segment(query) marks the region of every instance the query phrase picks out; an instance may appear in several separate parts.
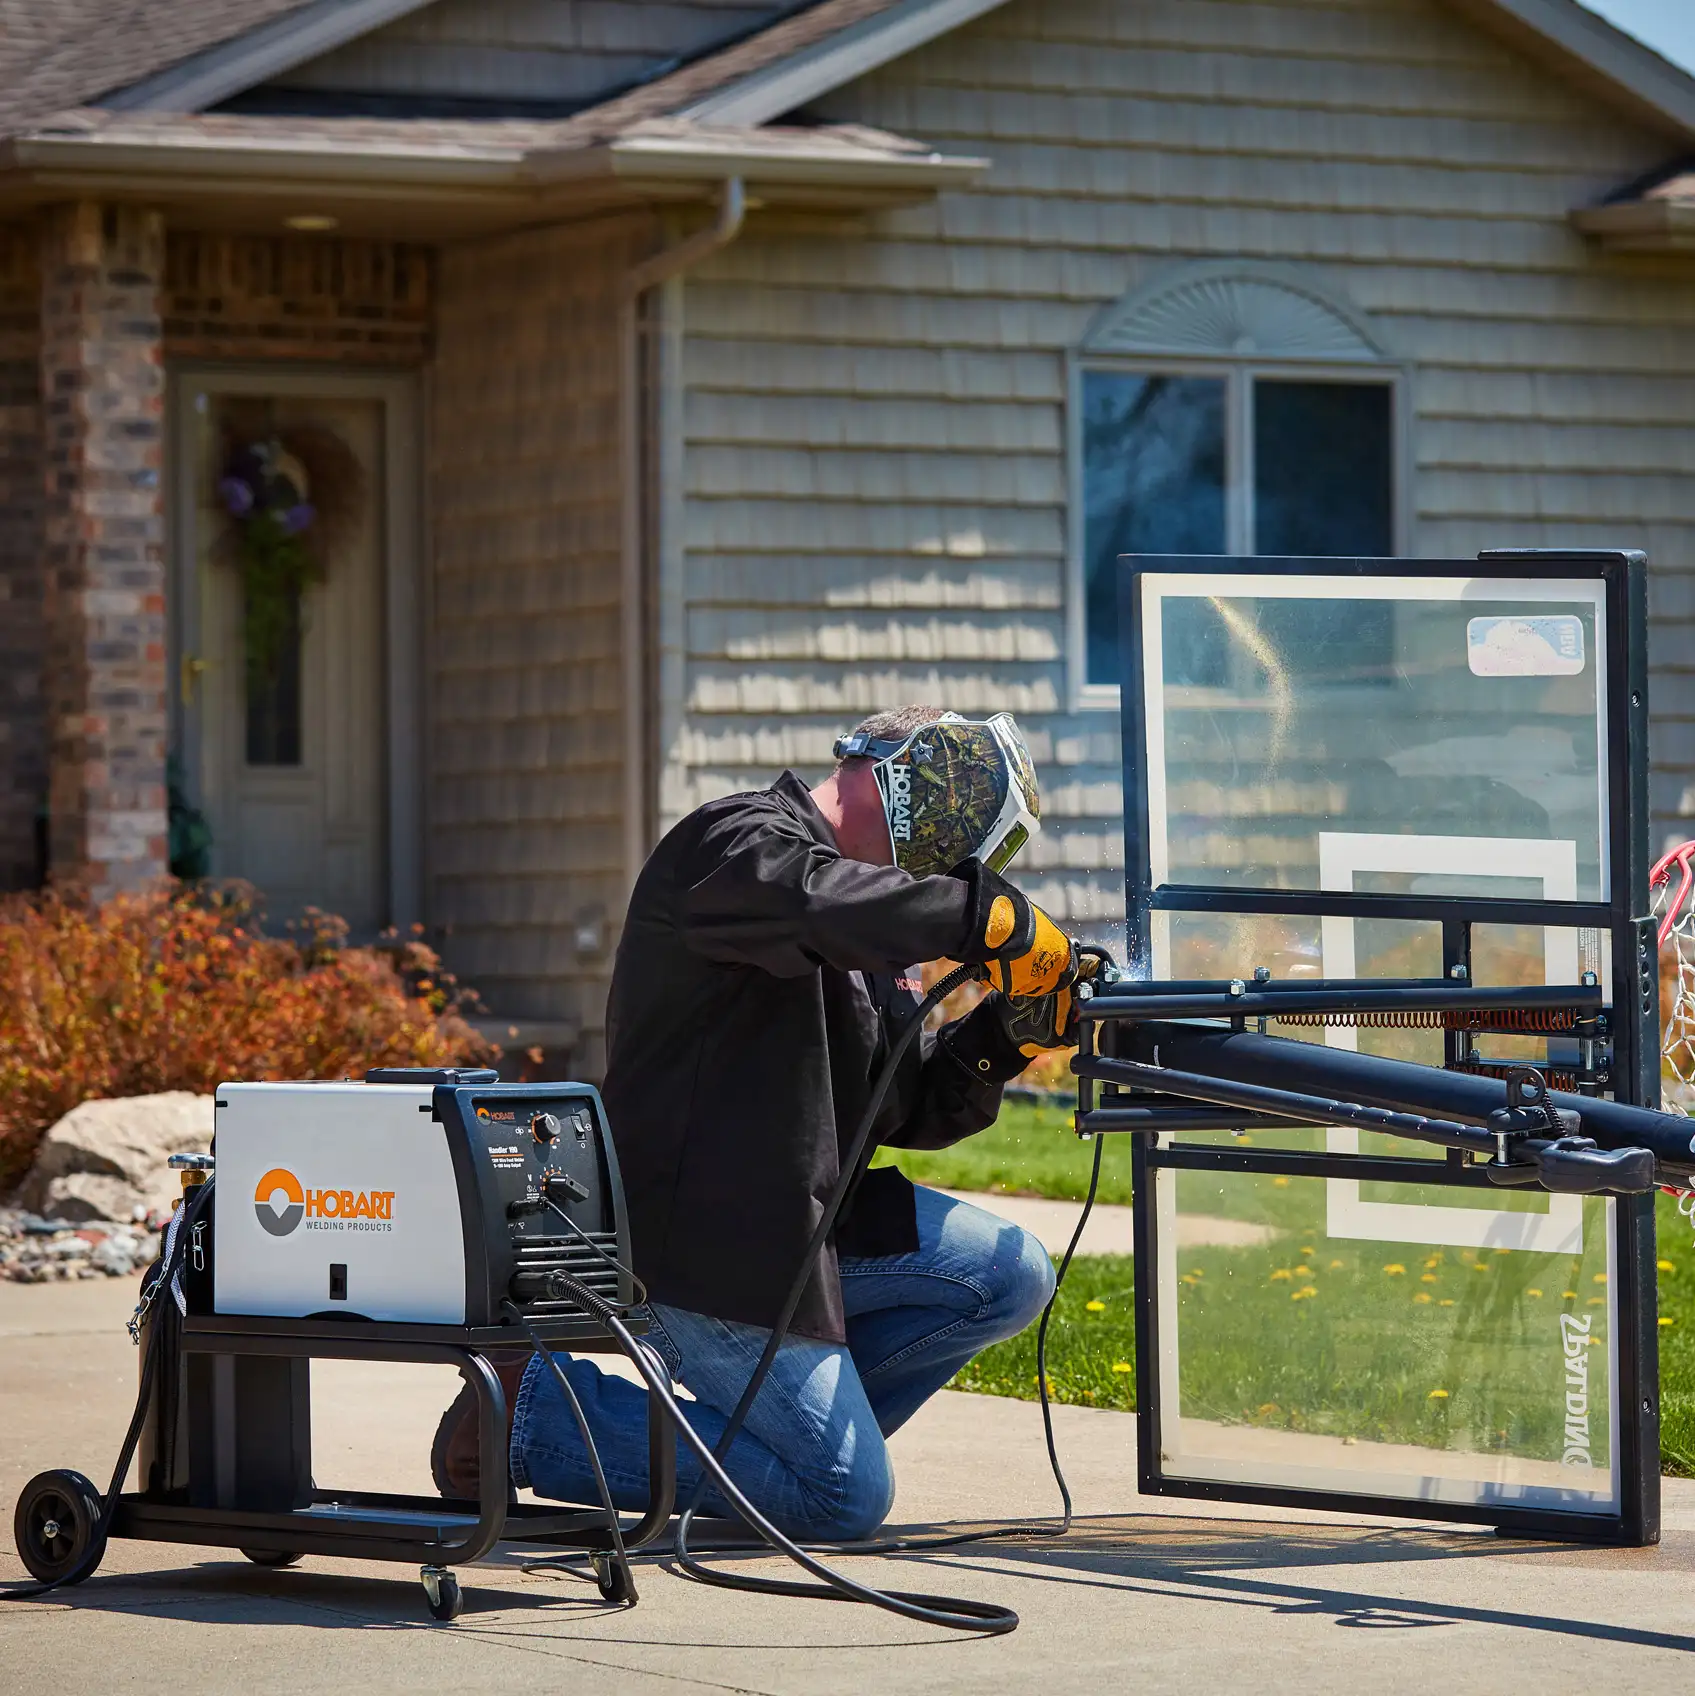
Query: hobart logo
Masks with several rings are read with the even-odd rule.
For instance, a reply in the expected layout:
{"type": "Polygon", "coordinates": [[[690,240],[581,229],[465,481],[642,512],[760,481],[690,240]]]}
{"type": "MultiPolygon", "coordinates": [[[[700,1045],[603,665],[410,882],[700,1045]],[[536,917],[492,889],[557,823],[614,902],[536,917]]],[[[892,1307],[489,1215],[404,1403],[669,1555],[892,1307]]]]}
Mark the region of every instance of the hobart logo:
{"type": "Polygon", "coordinates": [[[392,1229],[393,1207],[396,1191],[355,1192],[347,1189],[305,1189],[293,1173],[280,1167],[267,1172],[255,1188],[255,1214],[262,1228],[272,1236],[288,1236],[306,1220],[308,1230],[356,1230],[386,1232],[392,1229]],[[275,1202],[279,1191],[284,1199],[280,1209],[275,1202]]]}
{"type": "Polygon", "coordinates": [[[910,842],[912,835],[912,767],[906,763],[889,766],[888,784],[890,829],[892,839],[899,842],[910,842]]]}
{"type": "Polygon", "coordinates": [[[276,1168],[269,1171],[260,1179],[255,1191],[255,1212],[259,1223],[269,1234],[279,1237],[289,1235],[299,1226],[304,1215],[306,1198],[299,1180],[286,1169],[276,1168]],[[285,1199],[279,1210],[274,1204],[275,1195],[280,1191],[285,1199]]]}

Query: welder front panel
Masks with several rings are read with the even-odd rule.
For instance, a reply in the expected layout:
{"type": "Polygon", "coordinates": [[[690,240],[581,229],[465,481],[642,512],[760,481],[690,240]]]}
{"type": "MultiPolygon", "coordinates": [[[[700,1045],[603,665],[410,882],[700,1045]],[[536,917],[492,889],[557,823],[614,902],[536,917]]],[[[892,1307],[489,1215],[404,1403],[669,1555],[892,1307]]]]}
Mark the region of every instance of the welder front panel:
{"type": "Polygon", "coordinates": [[[432,1118],[429,1086],[348,1084],[223,1085],[217,1093],[217,1204],[214,1235],[215,1310],[220,1314],[286,1317],[335,1316],[436,1324],[464,1323],[466,1279],[459,1196],[445,1129],[432,1118]]]}

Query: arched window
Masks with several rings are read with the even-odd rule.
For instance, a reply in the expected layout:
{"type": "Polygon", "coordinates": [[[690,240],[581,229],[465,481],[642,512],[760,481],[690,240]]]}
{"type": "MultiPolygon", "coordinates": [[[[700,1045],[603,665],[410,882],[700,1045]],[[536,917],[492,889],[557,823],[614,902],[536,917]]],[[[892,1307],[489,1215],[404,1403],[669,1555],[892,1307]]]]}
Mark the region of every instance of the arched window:
{"type": "Polygon", "coordinates": [[[1107,704],[1116,699],[1117,649],[1116,558],[1123,553],[1162,553],[1381,556],[1402,552],[1405,374],[1365,316],[1297,272],[1247,264],[1188,264],[1134,290],[1096,316],[1072,360],[1072,650],[1080,704],[1107,704]]]}

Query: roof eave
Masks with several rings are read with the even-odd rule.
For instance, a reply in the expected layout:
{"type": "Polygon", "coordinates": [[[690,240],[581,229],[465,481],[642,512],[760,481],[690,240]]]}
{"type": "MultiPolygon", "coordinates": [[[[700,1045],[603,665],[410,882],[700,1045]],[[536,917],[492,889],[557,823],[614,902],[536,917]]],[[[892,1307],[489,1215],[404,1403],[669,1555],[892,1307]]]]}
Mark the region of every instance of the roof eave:
{"type": "Polygon", "coordinates": [[[38,134],[0,143],[0,207],[24,208],[76,196],[161,205],[173,221],[275,231],[289,215],[305,211],[334,216],[341,232],[448,239],[644,204],[708,200],[722,180],[739,176],[752,196],[770,205],[844,212],[914,203],[981,173],[988,161],[933,154],[813,153],[728,144],[611,142],[584,148],[488,154],[220,142],[192,145],[179,140],[113,140],[38,134]]]}
{"type": "Polygon", "coordinates": [[[1667,198],[1646,198],[1638,200],[1578,209],[1570,214],[1572,224],[1582,233],[1610,252],[1683,253],[1695,251],[1695,205],[1667,198]]]}

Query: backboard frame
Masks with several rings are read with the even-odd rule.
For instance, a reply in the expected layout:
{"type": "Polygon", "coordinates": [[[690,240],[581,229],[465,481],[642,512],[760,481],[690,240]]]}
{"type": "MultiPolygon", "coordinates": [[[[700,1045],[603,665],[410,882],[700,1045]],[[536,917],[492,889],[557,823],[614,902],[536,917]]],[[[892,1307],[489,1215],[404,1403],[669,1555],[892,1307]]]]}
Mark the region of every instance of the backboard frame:
{"type": "MultiPolygon", "coordinates": [[[[1442,926],[1444,973],[1469,964],[1471,927],[1481,922],[1601,931],[1611,965],[1614,1058],[1609,1089],[1618,1102],[1659,1105],[1658,976],[1648,885],[1646,560],[1636,551],[1514,550],[1457,560],[1124,556],[1119,566],[1128,977],[1148,982],[1153,976],[1153,915],[1160,912],[1422,920],[1442,926]],[[1148,574],[1386,578],[1590,579],[1600,584],[1605,615],[1603,708],[1608,811],[1603,844],[1608,877],[1604,899],[1566,900],[1209,886],[1153,881],[1150,831],[1142,583],[1148,574]]],[[[1659,1524],[1658,1340],[1653,1196],[1619,1196],[1610,1200],[1615,1277],[1613,1442],[1617,1445],[1614,1511],[1600,1514],[1487,1501],[1460,1502],[1177,1476],[1164,1466],[1160,1339],[1171,1293],[1162,1289],[1157,1174],[1174,1168],[1223,1172],[1289,1172],[1346,1179],[1402,1172],[1419,1183],[1466,1188],[1486,1183],[1481,1173],[1456,1162],[1396,1161],[1338,1153],[1298,1156],[1133,1133],[1139,1487],[1147,1494],[1465,1521],[1537,1535],[1632,1544],[1657,1541],[1659,1524]]]]}

